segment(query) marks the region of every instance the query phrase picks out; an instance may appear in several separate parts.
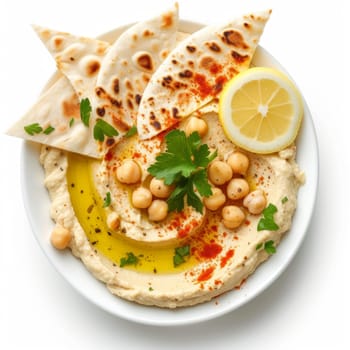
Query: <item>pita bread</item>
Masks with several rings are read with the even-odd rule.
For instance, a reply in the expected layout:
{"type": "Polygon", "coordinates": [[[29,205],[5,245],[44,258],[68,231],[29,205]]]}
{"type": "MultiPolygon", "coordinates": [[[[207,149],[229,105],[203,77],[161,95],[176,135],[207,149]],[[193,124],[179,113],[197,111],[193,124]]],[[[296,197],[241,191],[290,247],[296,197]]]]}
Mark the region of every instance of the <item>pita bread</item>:
{"type": "Polygon", "coordinates": [[[32,26],[56,61],[58,69],[66,76],[61,76],[52,86],[41,95],[35,105],[16,123],[6,132],[10,135],[18,137],[95,158],[101,158],[97,142],[93,138],[92,122],[88,128],[82,123],[80,115],[80,101],[88,91],[93,91],[101,61],[110,44],[99,40],[74,35],[38,26],[32,26]],[[42,128],[42,132],[31,134],[25,131],[25,127],[37,124],[42,128]],[[43,132],[49,127],[53,128],[52,132],[48,133],[43,132]]]}
{"type": "Polygon", "coordinates": [[[93,91],[102,57],[110,46],[110,44],[96,39],[75,36],[71,34],[37,26],[33,26],[35,30],[56,61],[58,67],[65,76],[61,76],[53,85],[40,96],[36,104],[16,123],[6,132],[11,135],[65,150],[96,158],[101,158],[99,146],[93,136],[93,121],[87,128],[82,122],[80,116],[80,101],[89,91],[93,91]],[[31,134],[25,131],[25,127],[31,126],[36,123],[43,131],[31,134]],[[53,128],[52,132],[46,133],[47,127],[53,128]]]}
{"type": "Polygon", "coordinates": [[[34,29],[48,50],[55,60],[58,68],[69,80],[77,94],[80,100],[89,96],[94,89],[98,73],[100,69],[102,60],[110,46],[109,43],[95,39],[77,36],[69,33],[54,30],[34,25],[34,29]]]}
{"type": "Polygon", "coordinates": [[[98,157],[99,155],[97,151],[96,142],[90,135],[90,131],[82,122],[80,116],[80,105],[79,100],[73,88],[66,77],[62,76],[44,93],[40,97],[35,105],[16,123],[7,131],[8,134],[14,136],[73,152],[78,152],[85,155],[93,157],[98,157]],[[31,134],[25,131],[25,127],[36,124],[43,130],[40,132],[31,134]],[[50,127],[54,129],[49,133],[44,133],[50,127]]]}
{"type": "Polygon", "coordinates": [[[222,89],[224,83],[240,72],[248,68],[265,25],[271,12],[270,10],[240,17],[223,26],[207,26],[189,36],[176,47],[161,65],[152,77],[143,94],[137,118],[137,127],[140,139],[148,139],[175,125],[183,118],[189,115],[216,97],[222,89]]]}
{"type": "MultiPolygon", "coordinates": [[[[140,100],[145,88],[154,72],[169,53],[176,45],[176,38],[178,26],[178,8],[176,4],[172,9],[161,14],[153,19],[135,24],[125,31],[121,35],[112,46],[102,61],[102,65],[98,75],[93,104],[96,114],[115,127],[119,132],[119,137],[114,137],[115,140],[120,137],[134,125],[136,124],[136,117],[140,100]]],[[[111,143],[109,139],[109,147],[111,143]]]]}
{"type": "MultiPolygon", "coordinates": [[[[131,27],[115,41],[111,51],[112,55],[104,57],[110,46],[107,42],[78,36],[41,27],[35,26],[35,30],[56,61],[58,67],[65,76],[60,78],[42,95],[34,106],[16,123],[8,130],[7,134],[95,158],[101,158],[105,151],[100,142],[94,140],[93,131],[97,118],[103,117],[96,110],[105,106],[108,111],[105,120],[110,120],[120,133],[115,139],[120,138],[135,122],[131,116],[131,108],[122,109],[112,103],[108,105],[103,97],[95,94],[98,73],[101,69],[100,87],[110,94],[110,86],[106,86],[109,82],[107,74],[111,74],[115,78],[119,74],[121,78],[120,95],[121,101],[126,101],[125,107],[129,98],[139,99],[152,73],[149,69],[141,64],[146,60],[141,56],[144,52],[148,53],[152,59],[153,70],[157,68],[164,57],[175,45],[178,17],[177,7],[150,21],[141,22],[131,27]],[[80,101],[87,97],[92,105],[92,111],[88,128],[83,124],[80,117],[80,101]],[[42,130],[37,133],[30,134],[23,128],[37,123],[42,130]],[[48,127],[53,128],[52,132],[47,134],[43,132],[48,127]],[[128,63],[135,59],[137,66],[128,63]],[[101,104],[94,109],[94,102],[101,104]],[[153,39],[142,40],[145,36],[153,39]],[[130,67],[125,67],[125,61],[130,67]],[[161,53],[157,56],[158,48],[161,53]],[[130,89],[131,84],[135,89],[130,89]],[[120,50],[121,54],[116,53],[120,50]]],[[[104,142],[110,146],[115,143],[114,138],[110,137],[104,142]]],[[[137,110],[135,105],[134,116],[137,110]]]]}

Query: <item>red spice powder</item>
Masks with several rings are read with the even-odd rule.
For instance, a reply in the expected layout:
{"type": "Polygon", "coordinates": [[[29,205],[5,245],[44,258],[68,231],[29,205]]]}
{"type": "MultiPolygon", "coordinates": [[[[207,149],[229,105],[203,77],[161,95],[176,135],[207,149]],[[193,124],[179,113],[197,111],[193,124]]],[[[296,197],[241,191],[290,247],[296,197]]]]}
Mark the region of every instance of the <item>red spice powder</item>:
{"type": "Polygon", "coordinates": [[[216,243],[211,243],[209,244],[205,244],[203,248],[199,253],[200,257],[207,259],[212,259],[216,257],[217,257],[217,255],[221,253],[222,249],[223,249],[222,246],[216,243]]]}
{"type": "Polygon", "coordinates": [[[213,89],[212,88],[208,83],[205,76],[203,74],[199,74],[197,72],[194,76],[194,82],[196,83],[197,87],[197,91],[193,91],[194,93],[198,93],[202,99],[203,98],[204,98],[212,93],[213,89]]]}
{"type": "Polygon", "coordinates": [[[113,158],[113,152],[111,149],[105,154],[104,159],[107,161],[111,161],[113,158]]]}
{"type": "Polygon", "coordinates": [[[142,156],[140,152],[134,152],[132,158],[136,159],[137,158],[141,158],[141,156],[142,156]]]}
{"type": "Polygon", "coordinates": [[[216,82],[214,88],[214,94],[216,95],[222,91],[223,87],[223,86],[227,80],[228,79],[224,76],[220,76],[216,78],[216,82]]]}
{"type": "Polygon", "coordinates": [[[229,250],[228,250],[225,256],[221,258],[220,268],[221,266],[221,268],[225,267],[226,263],[227,265],[228,260],[232,258],[234,255],[234,251],[235,250],[231,249],[229,250]]]}
{"type": "Polygon", "coordinates": [[[210,72],[215,75],[216,73],[217,75],[220,71],[221,73],[222,67],[223,66],[216,63],[213,63],[210,67],[210,72]]]}
{"type": "Polygon", "coordinates": [[[183,239],[181,238],[185,238],[191,231],[192,227],[190,224],[187,224],[187,225],[178,231],[178,238],[183,239]]]}
{"type": "Polygon", "coordinates": [[[202,282],[206,281],[210,279],[215,269],[215,266],[212,266],[208,268],[204,270],[203,270],[197,279],[198,282],[202,282]]]}

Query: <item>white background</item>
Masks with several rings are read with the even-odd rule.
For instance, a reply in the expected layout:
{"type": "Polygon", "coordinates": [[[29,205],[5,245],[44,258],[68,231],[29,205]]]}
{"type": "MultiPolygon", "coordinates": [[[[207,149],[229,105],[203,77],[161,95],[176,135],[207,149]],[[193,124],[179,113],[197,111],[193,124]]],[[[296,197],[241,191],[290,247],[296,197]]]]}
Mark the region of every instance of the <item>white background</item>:
{"type": "Polygon", "coordinates": [[[39,247],[33,235],[24,211],[19,178],[22,141],[4,135],[7,128],[25,113],[38,96],[47,79],[55,70],[53,61],[30,27],[32,23],[92,37],[126,23],[147,19],[174,1],[100,1],[22,1],[14,0],[3,3],[0,12],[0,131],[1,173],[0,284],[0,349],[6,349],[173,349],[177,348],[206,349],[256,349],[261,348],[282,349],[349,349],[349,266],[350,234],[346,219],[350,215],[349,194],[349,113],[344,114],[349,98],[345,94],[345,66],[348,62],[349,28],[345,28],[345,1],[308,1],[290,0],[250,1],[246,0],[180,1],[180,18],[207,23],[217,23],[248,10],[272,8],[273,12],[260,43],[285,66],[302,91],[311,111],[319,141],[320,163],[320,179],[317,203],[311,225],[301,248],[291,264],[277,281],[257,298],[234,312],[214,320],[183,327],[161,328],[136,324],[113,316],[99,309],[83,298],[55,271],[39,247]]]}

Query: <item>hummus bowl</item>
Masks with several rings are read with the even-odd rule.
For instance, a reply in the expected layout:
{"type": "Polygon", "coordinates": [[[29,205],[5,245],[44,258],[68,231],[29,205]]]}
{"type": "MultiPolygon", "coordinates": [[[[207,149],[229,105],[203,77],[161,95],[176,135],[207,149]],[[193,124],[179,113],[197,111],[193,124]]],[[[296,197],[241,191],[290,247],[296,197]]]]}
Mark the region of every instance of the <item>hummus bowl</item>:
{"type": "MultiPolygon", "coordinates": [[[[306,180],[304,185],[300,187],[298,194],[298,206],[293,218],[293,223],[291,228],[285,235],[278,247],[278,253],[270,257],[267,262],[260,266],[241,288],[225,293],[207,302],[186,308],[168,309],[140,305],[117,297],[110,293],[103,283],[98,281],[70,251],[58,251],[51,245],[48,233],[52,231],[54,224],[49,215],[50,200],[47,190],[44,185],[44,171],[39,161],[40,145],[29,142],[24,142],[22,151],[21,170],[21,179],[25,208],[36,239],[46,255],[56,269],[79,293],[101,308],[119,317],[140,323],[163,326],[180,325],[198,322],[214,318],[234,310],[251,300],[263,291],[276,280],[291,261],[300,246],[307,231],[312,216],[318,185],[318,154],[316,137],[310,112],[304,100],[304,121],[297,139],[297,163],[306,175],[306,180]]],[[[251,65],[265,66],[278,69],[287,73],[283,67],[265,50],[259,46],[256,51],[251,65]]],[[[191,33],[204,25],[187,21],[180,21],[180,31],[191,33]]],[[[127,27],[121,27],[103,35],[99,38],[108,41],[112,41],[127,27]]],[[[48,87],[56,79],[55,75],[48,83],[48,87]]]]}

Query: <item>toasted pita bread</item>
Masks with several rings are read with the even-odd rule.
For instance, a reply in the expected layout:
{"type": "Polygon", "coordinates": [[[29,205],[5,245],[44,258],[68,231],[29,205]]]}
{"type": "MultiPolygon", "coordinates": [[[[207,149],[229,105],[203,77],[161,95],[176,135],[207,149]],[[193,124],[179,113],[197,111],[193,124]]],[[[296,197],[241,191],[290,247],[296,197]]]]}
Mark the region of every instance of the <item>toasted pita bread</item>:
{"type": "Polygon", "coordinates": [[[34,25],[32,26],[55,60],[58,68],[70,81],[80,100],[89,96],[95,87],[98,73],[100,69],[102,60],[110,46],[109,43],[95,39],[77,36],[69,33],[58,31],[34,25]]]}
{"type": "MultiPolygon", "coordinates": [[[[120,138],[132,126],[136,124],[136,117],[142,94],[152,75],[171,50],[175,48],[176,42],[176,35],[178,27],[178,8],[176,4],[172,9],[165,12],[154,18],[147,21],[138,23],[132,26],[121,34],[103,59],[101,68],[97,78],[97,82],[95,90],[95,97],[93,104],[96,114],[115,127],[119,132],[119,136],[113,139],[120,138]]],[[[109,147],[112,141],[109,138],[109,147]]]]}
{"type": "Polygon", "coordinates": [[[95,157],[99,156],[97,149],[95,140],[90,135],[90,131],[82,122],[80,116],[80,105],[79,100],[73,88],[66,77],[62,76],[46,91],[40,97],[36,103],[24,116],[7,131],[8,134],[14,136],[73,152],[77,152],[88,156],[95,157]],[[30,126],[37,125],[36,132],[30,133],[30,126]],[[29,127],[29,132],[24,131],[29,127]]]}
{"type": "Polygon", "coordinates": [[[161,65],[152,77],[144,92],[140,105],[137,120],[137,127],[140,139],[148,139],[178,123],[181,119],[189,115],[216,97],[222,89],[224,83],[240,72],[248,68],[265,25],[271,12],[271,10],[242,16],[223,26],[207,26],[189,36],[176,47],[161,65]]]}
{"type": "MultiPolygon", "coordinates": [[[[108,112],[105,119],[116,127],[120,133],[115,139],[120,138],[135,122],[131,116],[131,110],[137,111],[136,104],[132,110],[128,103],[128,99],[138,100],[153,71],[142,65],[145,61],[141,54],[147,52],[152,59],[152,64],[155,70],[164,57],[175,45],[178,18],[177,7],[171,10],[150,21],[141,22],[131,27],[116,40],[111,50],[112,55],[104,57],[110,46],[107,42],[78,36],[37,26],[34,27],[36,31],[56,61],[58,67],[64,75],[44,93],[26,115],[8,130],[8,134],[41,143],[51,146],[96,158],[101,158],[105,151],[100,142],[94,139],[94,128],[97,118],[102,118],[99,108],[105,108],[108,112]],[[111,96],[114,100],[108,98],[109,104],[105,101],[105,96],[95,94],[98,72],[101,68],[101,75],[98,92],[102,89],[108,94],[110,90],[108,74],[115,78],[120,75],[120,99],[126,107],[121,108],[113,103],[116,99],[115,93],[111,96]],[[80,120],[80,101],[87,97],[92,105],[92,111],[88,128],[80,120]],[[43,130],[31,134],[25,131],[26,126],[38,125],[43,130]],[[48,126],[51,130],[48,134],[44,133],[48,126]],[[97,108],[93,107],[95,102],[99,104],[97,108]],[[133,60],[137,61],[133,64],[129,64],[133,60]],[[158,50],[162,53],[157,55],[158,50]]],[[[114,137],[110,137],[104,142],[110,146],[115,143],[114,137]]]]}
{"type": "Polygon", "coordinates": [[[80,116],[80,101],[89,91],[93,91],[101,61],[110,44],[99,40],[82,37],[37,26],[33,26],[35,30],[56,61],[58,68],[66,76],[62,76],[47,90],[43,94],[27,113],[7,131],[8,134],[14,136],[37,142],[65,150],[96,158],[102,157],[99,146],[93,136],[93,122],[87,128],[82,122],[80,116]],[[43,131],[30,133],[25,129],[36,124],[43,131]]]}

